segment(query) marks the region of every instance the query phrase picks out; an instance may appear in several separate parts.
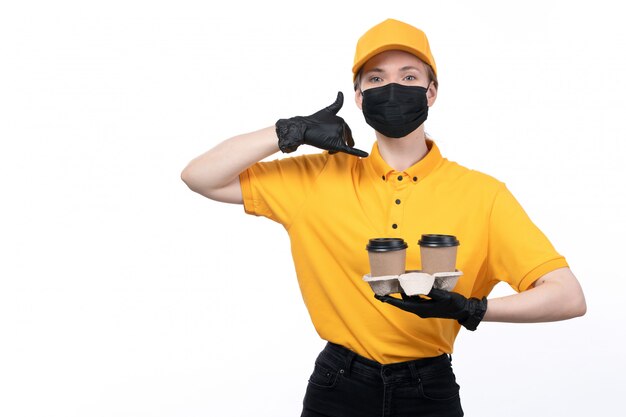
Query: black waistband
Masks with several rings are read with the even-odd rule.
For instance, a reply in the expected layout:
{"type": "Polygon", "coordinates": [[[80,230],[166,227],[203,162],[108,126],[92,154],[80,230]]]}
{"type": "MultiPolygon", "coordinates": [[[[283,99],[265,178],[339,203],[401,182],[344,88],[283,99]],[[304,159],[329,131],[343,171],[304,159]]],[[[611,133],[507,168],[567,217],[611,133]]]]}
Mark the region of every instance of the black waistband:
{"type": "Polygon", "coordinates": [[[355,373],[366,378],[387,383],[395,381],[406,380],[411,379],[416,380],[427,374],[436,372],[451,366],[450,358],[446,353],[439,356],[389,364],[382,364],[362,356],[340,345],[329,342],[317,358],[318,362],[335,368],[339,371],[346,374],[355,373]]]}

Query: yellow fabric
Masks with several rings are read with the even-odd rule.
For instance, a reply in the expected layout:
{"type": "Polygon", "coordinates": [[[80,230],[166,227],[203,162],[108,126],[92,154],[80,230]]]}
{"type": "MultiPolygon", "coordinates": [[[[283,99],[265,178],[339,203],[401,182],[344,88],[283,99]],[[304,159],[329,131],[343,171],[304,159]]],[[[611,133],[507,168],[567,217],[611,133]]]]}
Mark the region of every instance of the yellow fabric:
{"type": "Polygon", "coordinates": [[[387,19],[368,30],[365,34],[361,36],[357,43],[352,71],[354,80],[361,67],[371,58],[376,55],[385,51],[392,50],[401,50],[415,55],[423,61],[431,66],[435,74],[437,74],[437,70],[434,58],[430,49],[428,40],[424,32],[419,29],[400,21],[393,19],[387,19]]]}
{"type": "Polygon", "coordinates": [[[499,281],[506,281],[517,291],[525,291],[542,275],[557,268],[566,267],[567,263],[530,219],[503,183],[485,174],[465,168],[442,157],[437,146],[429,141],[429,152],[421,161],[403,172],[396,172],[384,162],[375,143],[369,158],[362,159],[342,153],[330,155],[326,152],[257,163],[240,175],[245,211],[250,214],[265,216],[283,225],[289,234],[293,258],[301,291],[313,323],[321,338],[344,346],[363,356],[385,364],[452,353],[454,340],[461,326],[455,320],[423,319],[376,300],[370,287],[361,277],[369,272],[368,256],[365,246],[371,237],[400,237],[407,241],[407,270],[420,269],[419,237],[428,233],[456,235],[460,241],[457,266],[463,273],[454,291],[469,297],[485,297],[499,281]]]}

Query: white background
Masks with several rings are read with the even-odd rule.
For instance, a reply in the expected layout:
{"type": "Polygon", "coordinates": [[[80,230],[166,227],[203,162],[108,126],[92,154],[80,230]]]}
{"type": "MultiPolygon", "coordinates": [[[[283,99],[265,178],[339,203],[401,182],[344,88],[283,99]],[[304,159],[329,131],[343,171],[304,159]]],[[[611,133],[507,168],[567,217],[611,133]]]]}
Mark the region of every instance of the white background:
{"type": "MultiPolygon", "coordinates": [[[[341,114],[351,126],[359,148],[369,151],[375,137],[352,101],[350,70],[357,38],[369,28],[390,16],[420,27],[428,34],[439,71],[440,91],[425,127],[448,158],[504,181],[570,264],[587,294],[588,314],[582,318],[563,322],[529,325],[483,323],[477,332],[459,334],[453,361],[467,416],[566,416],[609,415],[623,405],[624,275],[621,264],[626,236],[624,187],[626,35],[621,11],[610,1],[437,1],[284,2],[128,1],[5,1],[0,8],[0,416],[297,416],[315,356],[324,345],[311,325],[295,280],[287,237],[282,227],[268,220],[245,215],[241,207],[213,202],[188,190],[179,175],[188,161],[230,136],[270,125],[278,118],[311,113],[332,102],[340,89],[347,99],[341,114]]],[[[512,293],[509,287],[497,286],[492,297],[512,293]]]]}

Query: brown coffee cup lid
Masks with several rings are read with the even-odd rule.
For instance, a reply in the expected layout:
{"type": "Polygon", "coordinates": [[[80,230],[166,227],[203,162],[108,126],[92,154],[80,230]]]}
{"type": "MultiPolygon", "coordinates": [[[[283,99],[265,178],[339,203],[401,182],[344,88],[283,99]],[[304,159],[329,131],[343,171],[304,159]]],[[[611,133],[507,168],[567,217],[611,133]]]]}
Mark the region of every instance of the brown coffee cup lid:
{"type": "Polygon", "coordinates": [[[448,247],[459,246],[460,243],[456,237],[452,235],[434,234],[423,234],[421,238],[418,242],[419,246],[426,247],[431,247],[435,248],[440,247],[448,247]]]}
{"type": "Polygon", "coordinates": [[[384,252],[402,250],[408,248],[408,244],[401,238],[374,238],[369,240],[368,244],[366,245],[366,249],[370,252],[384,252]]]}

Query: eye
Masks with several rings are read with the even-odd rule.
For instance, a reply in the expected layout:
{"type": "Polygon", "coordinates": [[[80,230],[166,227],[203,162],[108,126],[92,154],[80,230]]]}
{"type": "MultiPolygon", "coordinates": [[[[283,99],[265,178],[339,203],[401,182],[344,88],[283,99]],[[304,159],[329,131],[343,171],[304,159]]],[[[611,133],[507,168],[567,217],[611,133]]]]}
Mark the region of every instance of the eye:
{"type": "Polygon", "coordinates": [[[404,77],[404,80],[407,81],[415,81],[417,78],[413,75],[408,75],[404,77]]]}
{"type": "Polygon", "coordinates": [[[374,83],[381,82],[382,80],[383,79],[378,76],[374,76],[370,77],[368,81],[374,83]]]}

